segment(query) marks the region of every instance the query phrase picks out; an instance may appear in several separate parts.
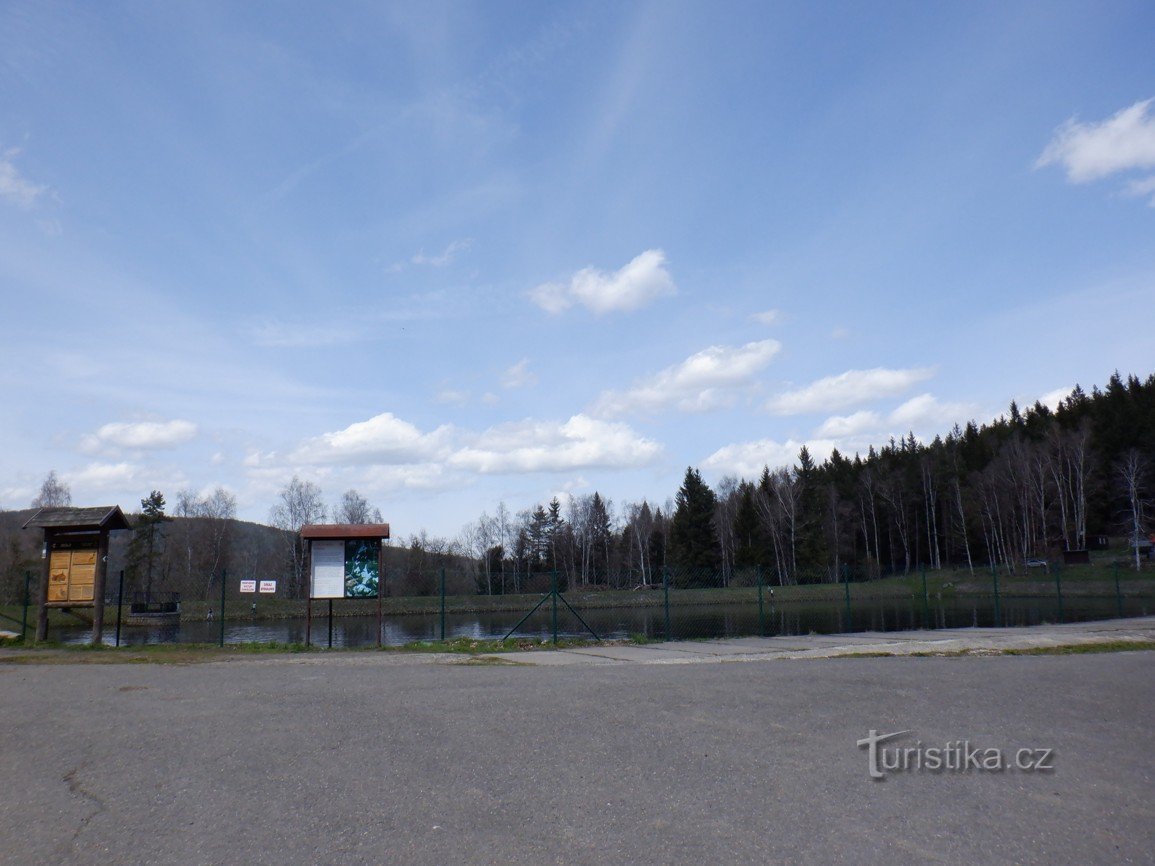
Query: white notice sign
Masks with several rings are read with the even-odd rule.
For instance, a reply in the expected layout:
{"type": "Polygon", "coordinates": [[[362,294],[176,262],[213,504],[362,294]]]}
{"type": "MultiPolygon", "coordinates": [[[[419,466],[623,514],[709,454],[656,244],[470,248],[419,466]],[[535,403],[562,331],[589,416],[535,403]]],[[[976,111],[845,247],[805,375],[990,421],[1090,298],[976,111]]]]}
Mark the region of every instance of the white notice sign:
{"type": "Polygon", "coordinates": [[[276,580],[261,580],[260,583],[259,590],[261,594],[271,594],[276,592],[276,580]]]}
{"type": "Polygon", "coordinates": [[[248,579],[240,580],[240,593],[253,593],[257,591],[257,584],[256,580],[248,579]]]}
{"type": "Polygon", "coordinates": [[[312,540],[311,544],[312,562],[312,598],[345,598],[345,542],[341,540],[312,540]]]}

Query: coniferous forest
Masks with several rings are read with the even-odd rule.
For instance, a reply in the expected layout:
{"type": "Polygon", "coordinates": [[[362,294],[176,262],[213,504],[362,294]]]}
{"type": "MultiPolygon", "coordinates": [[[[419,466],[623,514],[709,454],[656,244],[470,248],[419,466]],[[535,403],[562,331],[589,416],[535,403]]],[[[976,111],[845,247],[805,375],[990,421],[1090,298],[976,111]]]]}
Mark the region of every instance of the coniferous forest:
{"type": "Polygon", "coordinates": [[[987,424],[969,423],[922,443],[911,434],[851,456],[836,451],[820,464],[803,447],[793,467],[766,467],[758,478],[724,480],[713,490],[691,466],[675,499],[662,507],[646,502],[628,504],[613,518],[611,505],[598,494],[573,499],[564,513],[557,500],[509,518],[502,505],[495,519],[485,515],[462,534],[462,548],[479,558],[481,591],[498,591],[518,576],[557,568],[568,586],[628,586],[655,583],[662,568],[700,574],[702,585],[729,585],[757,567],[777,584],[870,579],[920,568],[998,568],[1019,574],[1030,563],[1105,545],[1111,536],[1131,548],[1150,531],[1155,491],[1155,374],[1144,380],[1115,373],[1103,390],[1077,387],[1053,410],[1040,403],[1024,408],[1011,404],[1007,413],[987,424]]]}

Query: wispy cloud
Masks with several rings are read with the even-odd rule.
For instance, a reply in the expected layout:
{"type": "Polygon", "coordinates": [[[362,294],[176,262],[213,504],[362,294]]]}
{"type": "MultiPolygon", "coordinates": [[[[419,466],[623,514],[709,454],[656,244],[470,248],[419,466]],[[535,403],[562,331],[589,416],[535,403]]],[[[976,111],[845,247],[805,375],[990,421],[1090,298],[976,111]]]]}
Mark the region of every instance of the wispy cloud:
{"type": "Polygon", "coordinates": [[[781,343],[771,339],[751,343],[741,346],[713,346],[696,353],[680,363],[667,368],[623,391],[606,391],[596,401],[592,413],[605,417],[615,417],[634,412],[650,412],[672,408],[687,412],[704,411],[731,404],[735,391],[753,384],[758,373],[765,369],[781,349],[781,343]]]}
{"type": "Polygon", "coordinates": [[[782,393],[769,401],[766,407],[775,414],[789,415],[836,411],[845,408],[870,402],[879,398],[900,394],[918,382],[931,378],[934,374],[934,368],[890,369],[876,368],[868,370],[851,370],[836,376],[827,377],[816,381],[802,388],[782,393]]]}
{"type": "Polygon", "coordinates": [[[774,309],[770,309],[752,314],[748,317],[754,321],[767,326],[771,326],[779,324],[782,319],[782,314],[780,310],[774,309]]]}
{"type": "Polygon", "coordinates": [[[453,241],[439,254],[427,256],[423,248],[409,260],[415,265],[425,265],[437,268],[445,267],[453,262],[459,254],[469,249],[472,245],[473,241],[467,238],[453,241]]]}
{"type": "Polygon", "coordinates": [[[665,254],[660,250],[646,250],[616,272],[610,273],[591,267],[580,270],[566,283],[549,283],[537,286],[529,292],[530,300],[552,315],[563,312],[577,303],[598,314],[636,310],[649,304],[660,297],[676,294],[677,289],[666,267],[665,254]]]}
{"type": "Polygon", "coordinates": [[[522,359],[504,372],[501,383],[504,388],[512,389],[530,386],[538,383],[538,378],[529,368],[529,359],[522,359]]]}
{"type": "Polygon", "coordinates": [[[119,422],[106,424],[82,440],[80,449],[88,453],[95,453],[109,449],[152,450],[173,448],[192,440],[198,434],[197,424],[186,420],[175,419],[170,421],[119,422]]]}
{"type": "MultiPolygon", "coordinates": [[[[1072,118],[1059,127],[1036,163],[1036,168],[1057,164],[1065,169],[1068,180],[1073,183],[1084,183],[1122,172],[1155,168],[1155,118],[1148,111],[1155,99],[1146,99],[1123,109],[1110,118],[1100,122],[1082,123],[1072,118]]],[[[1142,196],[1155,193],[1155,176],[1130,182],[1127,188],[1128,194],[1142,196]]]]}
{"type": "Polygon", "coordinates": [[[28,209],[34,206],[38,199],[47,191],[47,187],[33,183],[23,176],[12,161],[19,153],[19,149],[11,149],[0,154],[0,198],[22,208],[28,209]]]}

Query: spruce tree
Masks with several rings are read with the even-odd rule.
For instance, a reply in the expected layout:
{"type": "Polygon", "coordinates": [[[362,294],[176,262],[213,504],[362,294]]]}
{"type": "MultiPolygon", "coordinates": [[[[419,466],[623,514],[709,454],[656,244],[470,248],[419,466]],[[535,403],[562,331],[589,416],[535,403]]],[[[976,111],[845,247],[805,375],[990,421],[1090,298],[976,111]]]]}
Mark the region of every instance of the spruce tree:
{"type": "Polygon", "coordinates": [[[683,484],[675,499],[676,509],[670,526],[669,553],[671,565],[702,571],[716,569],[720,566],[721,553],[714,520],[716,501],[716,495],[703,480],[698,470],[688,466],[683,484]]]}

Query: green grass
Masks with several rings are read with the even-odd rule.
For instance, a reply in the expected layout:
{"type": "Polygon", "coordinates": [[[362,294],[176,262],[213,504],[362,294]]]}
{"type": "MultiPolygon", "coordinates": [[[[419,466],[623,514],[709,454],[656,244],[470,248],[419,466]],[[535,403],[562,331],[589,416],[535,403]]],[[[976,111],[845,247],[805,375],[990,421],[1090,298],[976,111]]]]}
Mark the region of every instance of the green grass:
{"type": "Polygon", "coordinates": [[[1110,641],[1060,645],[1047,647],[1040,647],[1004,650],[1005,655],[1053,655],[1088,654],[1155,650],[1155,641],[1147,640],[1116,640],[1110,641]]]}

